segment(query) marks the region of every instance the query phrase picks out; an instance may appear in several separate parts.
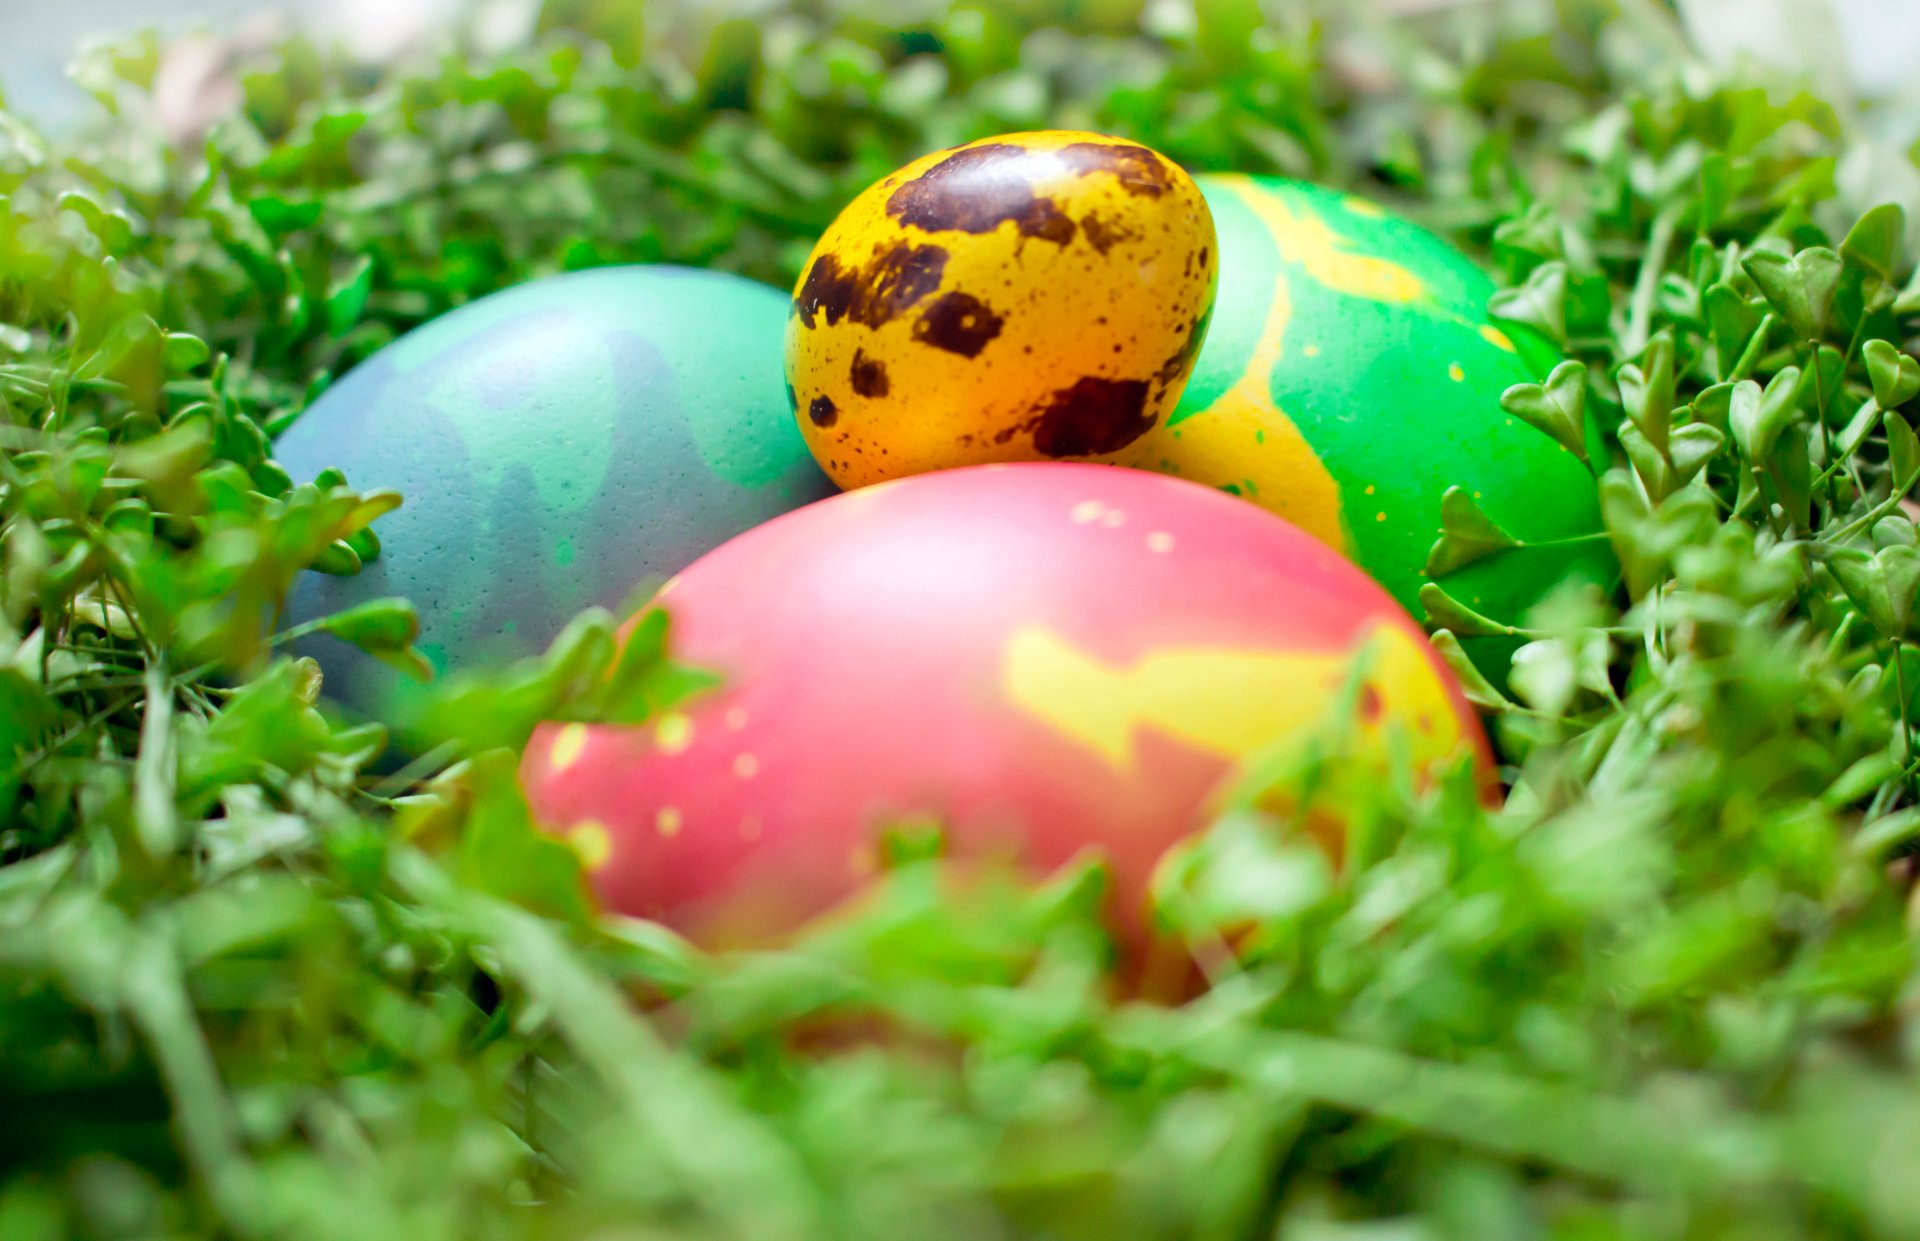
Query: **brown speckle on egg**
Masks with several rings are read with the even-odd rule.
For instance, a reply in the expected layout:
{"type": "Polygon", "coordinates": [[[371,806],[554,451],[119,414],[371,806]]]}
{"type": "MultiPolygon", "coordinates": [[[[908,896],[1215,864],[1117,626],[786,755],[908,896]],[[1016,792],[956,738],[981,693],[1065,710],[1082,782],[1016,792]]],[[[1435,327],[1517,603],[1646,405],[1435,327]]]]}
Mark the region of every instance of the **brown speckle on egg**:
{"type": "Polygon", "coordinates": [[[1035,448],[1044,457],[1057,458],[1093,455],[1117,451],[1146,433],[1154,424],[1154,418],[1144,413],[1150,385],[1145,380],[1111,379],[1087,376],[1065,389],[1055,392],[1030,424],[1035,448]]]}
{"type": "Polygon", "coordinates": [[[1107,255],[1114,245],[1126,241],[1137,239],[1138,234],[1118,224],[1105,220],[1096,213],[1090,212],[1080,219],[1080,228],[1087,240],[1100,255],[1107,255]]]}
{"type": "Polygon", "coordinates": [[[1184,377],[1189,372],[1206,336],[1213,308],[1209,307],[1202,314],[1188,323],[1183,343],[1161,368],[1156,377],[1157,381],[1163,385],[1169,384],[1184,377]]]}
{"type": "Polygon", "coordinates": [[[825,429],[834,426],[838,419],[838,407],[830,397],[822,395],[813,399],[808,408],[808,417],[815,426],[825,429]]]}
{"type": "Polygon", "coordinates": [[[1000,143],[985,143],[963,148],[892,192],[886,213],[903,224],[933,232],[953,230],[977,234],[992,232],[1004,223],[1013,222],[1022,235],[1063,245],[1073,239],[1076,226],[1051,199],[1035,195],[1027,165],[1036,159],[1035,153],[1024,147],[1000,143]]]}
{"type": "Polygon", "coordinates": [[[864,351],[856,350],[850,369],[849,381],[855,393],[863,397],[876,399],[886,397],[890,390],[888,373],[883,363],[867,355],[864,351]]]}
{"type": "Polygon", "coordinates": [[[982,301],[968,293],[957,291],[944,294],[927,307],[913,326],[914,339],[951,353],[971,358],[977,356],[986,345],[1000,334],[1005,320],[982,301]]]}
{"type": "Polygon", "coordinates": [[[891,321],[934,292],[941,284],[948,255],[943,248],[900,242],[877,253],[869,263],[848,270],[831,254],[823,254],[814,262],[795,300],[794,310],[805,327],[813,328],[819,315],[829,327],[845,319],[872,328],[891,321]]]}
{"type": "Polygon", "coordinates": [[[1173,185],[1169,164],[1164,159],[1146,147],[1123,143],[1083,142],[1061,148],[1058,157],[1083,175],[1095,171],[1112,173],[1129,194],[1156,198],[1166,193],[1173,185]]]}

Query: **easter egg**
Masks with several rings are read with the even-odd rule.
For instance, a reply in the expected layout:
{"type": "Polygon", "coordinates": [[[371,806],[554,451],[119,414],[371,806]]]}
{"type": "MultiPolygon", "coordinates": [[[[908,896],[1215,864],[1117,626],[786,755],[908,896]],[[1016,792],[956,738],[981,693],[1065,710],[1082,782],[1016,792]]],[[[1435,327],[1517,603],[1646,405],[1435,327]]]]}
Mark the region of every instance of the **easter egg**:
{"type": "Polygon", "coordinates": [[[1579,460],[1547,435],[1503,412],[1499,397],[1508,386],[1538,379],[1485,310],[1493,285],[1477,267],[1441,239],[1364,201],[1302,182],[1211,174],[1199,178],[1218,230],[1223,275],[1212,325],[1182,399],[1166,421],[1108,460],[1161,471],[1233,492],[1289,520],[1353,558],[1417,615],[1428,555],[1441,530],[1441,496],[1459,485],[1494,522],[1526,546],[1465,566],[1439,582],[1454,597],[1499,620],[1514,621],[1557,583],[1571,577],[1610,583],[1617,571],[1601,529],[1594,478],[1579,460]]]}
{"type": "MultiPolygon", "coordinates": [[[[351,371],[278,439],[275,455],[297,480],[337,466],[358,489],[397,488],[406,502],[378,524],[383,551],[352,577],[301,576],[288,606],[295,623],[385,596],[408,596],[421,614],[420,650],[440,669],[480,667],[540,652],[574,614],[590,605],[617,606],[650,575],[661,579],[742,530],[834,490],[810,459],[788,415],[777,361],[786,301],[777,290],[734,276],[661,265],[584,271],[540,280],[481,298],[403,336],[351,371]]],[[[328,694],[368,712],[388,706],[414,683],[336,639],[319,634],[302,648],[321,660],[328,694]]]]}
{"type": "Polygon", "coordinates": [[[676,659],[718,673],[720,686],[647,726],[543,725],[526,750],[522,781],[540,822],[577,846],[607,907],[660,920],[712,947],[764,943],[837,906],[871,877],[880,830],[910,815],[942,822],[950,858],[1007,860],[1042,874],[1095,847],[1111,863],[1117,925],[1138,928],[1152,872],[1166,850],[1203,825],[1211,797],[1253,755],[1281,760],[1340,723],[1339,762],[1383,764],[1390,746],[1423,772],[1485,754],[1478,722],[1421,631],[1381,589],[1331,549],[1277,518],[1213,490],[1139,471],[1034,462],[933,473],[829,498],[750,531],[697,561],[662,591],[676,659]]]}
{"type": "Polygon", "coordinates": [[[1174,407],[1201,343],[1216,284],[1217,253],[1207,205],[1191,178],[1160,154],[1131,142],[1090,133],[1051,131],[990,138],[924,157],[868,188],[843,211],[818,242],[795,289],[786,345],[787,375],[797,421],[815,457],[838,484],[853,487],[932,470],[988,462],[1077,458],[1119,451],[1148,432],[1174,407]]]}

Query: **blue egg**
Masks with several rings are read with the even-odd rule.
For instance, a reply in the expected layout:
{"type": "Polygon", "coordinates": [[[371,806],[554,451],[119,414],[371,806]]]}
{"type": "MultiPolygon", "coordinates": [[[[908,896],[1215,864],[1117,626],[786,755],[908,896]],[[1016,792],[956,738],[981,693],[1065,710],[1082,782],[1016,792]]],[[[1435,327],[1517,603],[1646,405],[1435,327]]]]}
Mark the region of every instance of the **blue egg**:
{"type": "MultiPolygon", "coordinates": [[[[540,280],[488,296],[408,333],[350,372],[279,437],[274,454],[297,482],[336,466],[357,489],[398,488],[406,503],[375,525],[383,550],[354,577],[303,574],[289,600],[294,624],[388,595],[409,597],[422,617],[419,647],[438,670],[482,668],[540,652],[581,608],[620,605],[641,582],[665,577],[738,533],[835,490],[810,457],[794,422],[781,370],[786,293],[733,275],[667,266],[638,266],[584,271],[540,280]]],[[[401,673],[324,634],[300,647],[321,661],[327,695],[365,713],[391,713],[407,689],[401,673]]]]}

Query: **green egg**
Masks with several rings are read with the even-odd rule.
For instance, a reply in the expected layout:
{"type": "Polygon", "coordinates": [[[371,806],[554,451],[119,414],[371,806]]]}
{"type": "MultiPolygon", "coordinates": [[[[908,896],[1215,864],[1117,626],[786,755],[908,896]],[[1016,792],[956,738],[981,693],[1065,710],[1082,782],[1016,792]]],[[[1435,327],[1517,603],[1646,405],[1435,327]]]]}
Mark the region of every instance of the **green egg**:
{"type": "Polygon", "coordinates": [[[1456,484],[1497,524],[1524,545],[1446,573],[1438,583],[1460,601],[1500,621],[1518,622],[1532,605],[1569,578],[1611,584],[1618,572],[1602,530],[1594,478],[1582,462],[1546,434],[1503,412],[1499,399],[1506,387],[1540,378],[1485,312],[1493,284],[1474,264],[1437,236],[1361,200],[1307,183],[1215,174],[1198,178],[1217,224],[1221,277],[1214,317],[1191,380],[1174,414],[1127,455],[1126,462],[1218,486],[1265,507],[1344,551],[1417,615],[1429,552],[1440,533],[1442,495],[1456,484]]]}

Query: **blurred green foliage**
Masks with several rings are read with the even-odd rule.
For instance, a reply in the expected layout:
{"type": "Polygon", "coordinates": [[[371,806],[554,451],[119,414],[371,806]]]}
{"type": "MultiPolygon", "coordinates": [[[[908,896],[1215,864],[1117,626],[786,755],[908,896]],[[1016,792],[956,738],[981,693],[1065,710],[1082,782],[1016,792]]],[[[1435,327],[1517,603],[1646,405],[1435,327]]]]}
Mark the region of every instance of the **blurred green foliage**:
{"type": "MultiPolygon", "coordinates": [[[[1233,0],[707,4],[548,0],[530,45],[368,68],[297,40],[236,59],[243,104],[191,138],[167,133],[150,91],[166,48],[151,39],[93,53],[77,70],[107,114],[87,138],[52,140],[0,115],[0,1237],[325,1239],[1280,1238],[1284,1241],[1920,1236],[1911,855],[1920,844],[1914,729],[1920,550],[1903,498],[1920,473],[1910,341],[1920,314],[1899,210],[1840,200],[1833,173],[1856,141],[1849,116],[1785,83],[1708,73],[1648,0],[1314,6],[1233,0]],[[1522,643],[1504,692],[1461,669],[1494,721],[1512,797],[1496,812],[1463,785],[1429,791],[1308,781],[1349,825],[1340,867],[1287,830],[1263,793],[1304,773],[1254,771],[1210,835],[1163,875],[1161,907],[1214,985],[1184,1007],[1117,1003],[1108,992],[1098,864],[954,905],[910,833],[871,909],[791,950],[717,962],[650,924],[594,914],[569,851],[534,832],[514,782],[515,750],[541,718],[636,719],[691,687],[661,626],[617,652],[612,615],[584,614],[540,661],[446,686],[432,720],[446,743],[394,774],[368,773],[383,737],[324,715],[315,668],[281,656],[280,600],[298,572],[355,572],[396,498],[331,475],[296,487],[271,459],[270,438],[337,374],[411,325],[504,284],[589,265],[667,259],[789,281],[816,233],[854,191],[916,153],[993,132],[1048,125],[1121,131],[1203,169],[1279,171],[1364,187],[1480,248],[1504,282],[1495,309],[1552,345],[1538,383],[1508,392],[1506,408],[1590,459],[1626,577],[1614,598],[1569,593],[1514,632],[1432,593],[1440,649],[1491,631],[1522,643]]],[[[393,600],[320,622],[387,659],[411,662],[412,610],[393,600]]],[[[1505,536],[1459,495],[1434,556],[1452,565],[1500,553],[1505,536]]]]}

